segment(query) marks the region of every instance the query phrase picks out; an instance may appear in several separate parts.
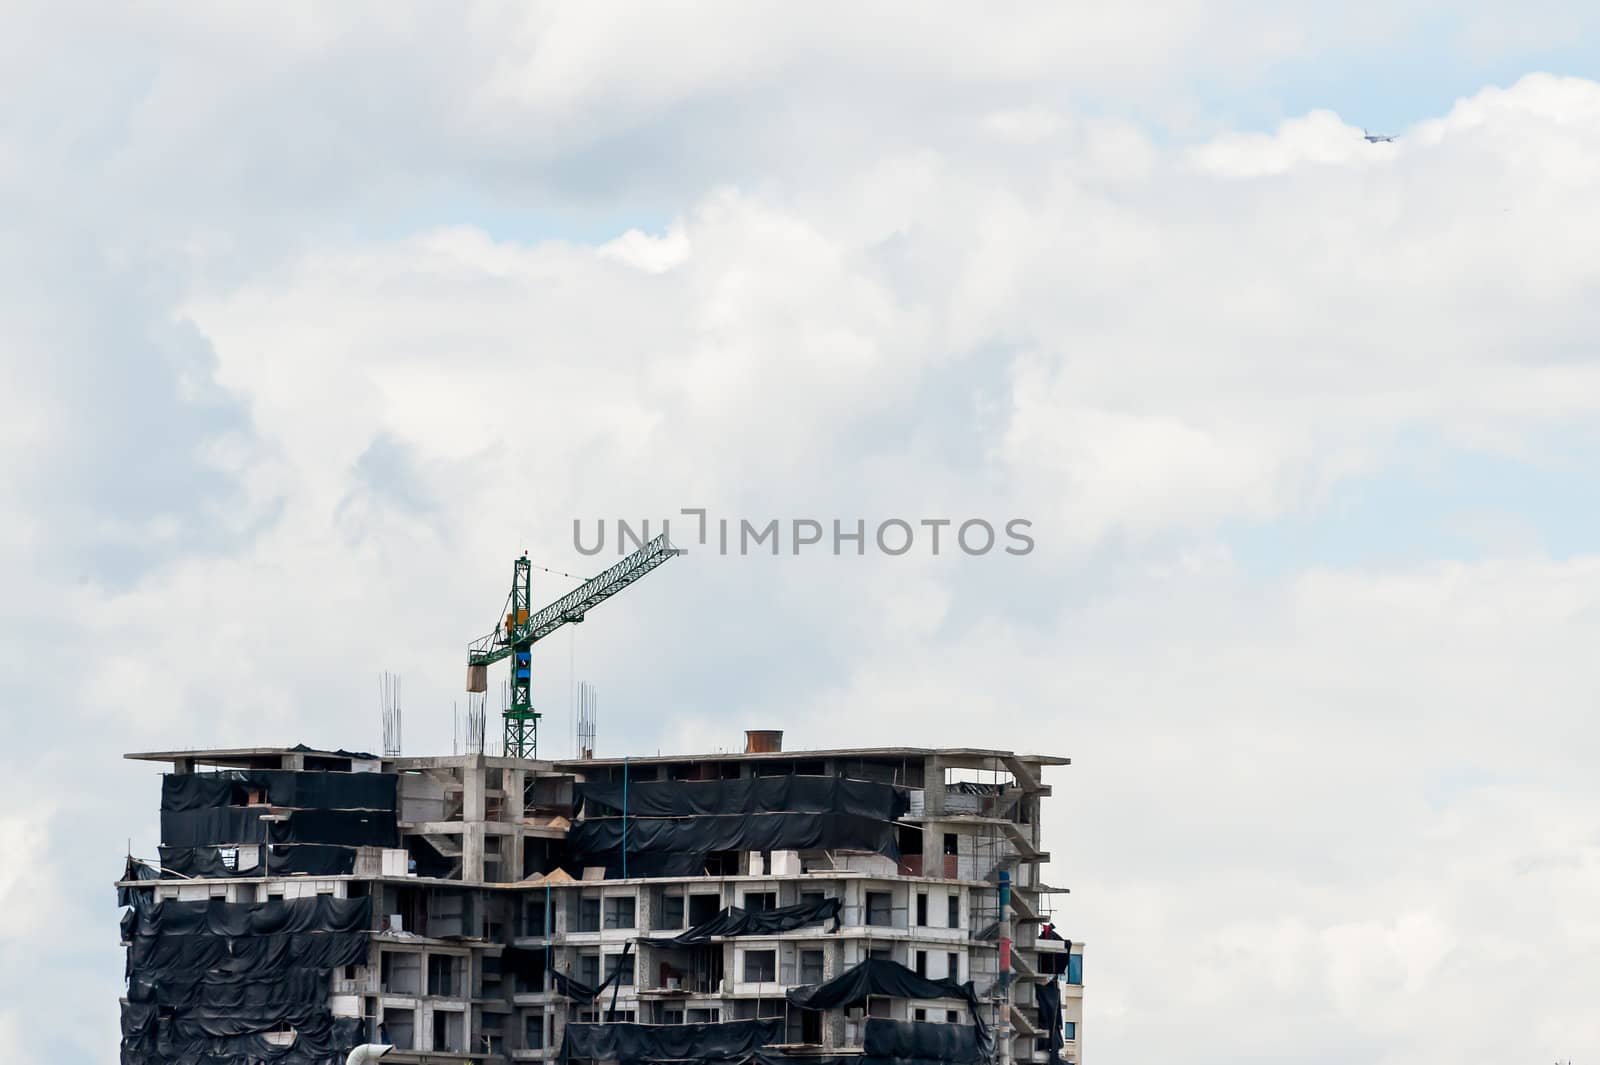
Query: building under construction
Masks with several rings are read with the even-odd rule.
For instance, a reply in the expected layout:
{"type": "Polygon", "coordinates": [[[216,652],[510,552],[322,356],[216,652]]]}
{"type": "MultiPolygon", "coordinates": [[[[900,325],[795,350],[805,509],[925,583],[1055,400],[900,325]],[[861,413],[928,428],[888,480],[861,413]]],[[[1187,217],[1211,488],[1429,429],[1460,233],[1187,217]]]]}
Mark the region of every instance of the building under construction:
{"type": "Polygon", "coordinates": [[[743,753],[557,761],[479,754],[415,758],[296,747],[142,753],[127,757],[162,764],[160,855],[131,859],[119,887],[129,982],[122,1009],[122,1061],[128,1065],[340,1062],[357,1043],[393,1044],[386,1062],[667,1061],[845,1064],[1083,1062],[1082,945],[1055,930],[1040,829],[1049,770],[1067,759],[994,750],[895,748],[783,751],[779,733],[750,733],[743,753]]]}

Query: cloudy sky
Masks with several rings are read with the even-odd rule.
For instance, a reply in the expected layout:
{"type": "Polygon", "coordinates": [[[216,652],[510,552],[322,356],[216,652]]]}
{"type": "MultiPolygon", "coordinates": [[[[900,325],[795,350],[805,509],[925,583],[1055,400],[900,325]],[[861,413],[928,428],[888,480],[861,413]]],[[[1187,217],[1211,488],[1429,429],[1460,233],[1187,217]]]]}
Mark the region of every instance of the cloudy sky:
{"type": "MultiPolygon", "coordinates": [[[[548,753],[566,755],[572,681],[598,685],[602,753],[732,747],[745,727],[783,727],[790,747],[907,742],[1018,747],[1071,756],[1047,815],[1064,932],[1088,943],[1085,1039],[1093,1064],[1600,1062],[1591,979],[1600,945],[1599,665],[1600,255],[1600,100],[1591,5],[1199,3],[1001,5],[985,18],[918,5],[478,5],[129,9],[21,0],[0,35],[0,488],[0,695],[6,702],[0,804],[0,1056],[10,1063],[114,1062],[121,966],[111,885],[127,849],[155,850],[158,776],[121,751],[250,743],[379,744],[378,673],[403,674],[407,753],[448,751],[465,643],[491,626],[518,552],[563,572],[600,568],[573,548],[573,520],[668,518],[691,506],[734,521],[1029,520],[1032,553],[791,554],[690,552],[536,655],[548,753]]],[[[540,572],[536,599],[572,585],[540,572]]]]}

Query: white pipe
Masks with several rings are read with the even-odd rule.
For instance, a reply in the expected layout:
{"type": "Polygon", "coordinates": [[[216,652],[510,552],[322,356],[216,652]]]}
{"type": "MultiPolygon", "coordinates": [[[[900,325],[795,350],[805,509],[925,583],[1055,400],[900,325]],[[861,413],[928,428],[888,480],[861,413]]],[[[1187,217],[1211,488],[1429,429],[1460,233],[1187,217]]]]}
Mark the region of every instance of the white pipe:
{"type": "Polygon", "coordinates": [[[346,1065],[367,1065],[377,1061],[393,1049],[393,1045],[383,1044],[363,1044],[357,1046],[350,1051],[346,1060],[346,1065]]]}

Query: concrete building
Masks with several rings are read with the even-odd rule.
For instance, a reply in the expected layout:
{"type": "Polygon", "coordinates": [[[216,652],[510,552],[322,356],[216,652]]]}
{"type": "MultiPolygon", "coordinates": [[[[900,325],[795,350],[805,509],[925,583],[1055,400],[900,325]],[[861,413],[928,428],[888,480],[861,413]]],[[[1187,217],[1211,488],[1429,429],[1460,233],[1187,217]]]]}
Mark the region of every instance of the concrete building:
{"type": "Polygon", "coordinates": [[[546,761],[476,755],[394,759],[297,747],[139,753],[127,757],[164,764],[161,867],[132,859],[120,885],[131,983],[124,1005],[124,1060],[128,1065],[226,1056],[289,1063],[344,1059],[335,1052],[355,1040],[393,1042],[392,1062],[551,1061],[568,1038],[570,1057],[587,1057],[598,1025],[701,1026],[684,1032],[757,1031],[764,1058],[860,1053],[876,1025],[923,1038],[934,1024],[977,1028],[996,1061],[1083,1062],[1082,945],[1055,933],[1040,830],[1047,768],[1069,764],[1064,758],[975,749],[880,748],[546,761]],[[870,959],[896,963],[939,996],[920,999],[878,992],[828,1009],[801,1008],[790,992],[855,973],[870,959]],[[276,989],[292,978],[306,988],[288,1000],[276,989]],[[257,980],[250,959],[279,968],[257,980]],[[962,1001],[951,987],[971,982],[973,997],[962,1001]]]}

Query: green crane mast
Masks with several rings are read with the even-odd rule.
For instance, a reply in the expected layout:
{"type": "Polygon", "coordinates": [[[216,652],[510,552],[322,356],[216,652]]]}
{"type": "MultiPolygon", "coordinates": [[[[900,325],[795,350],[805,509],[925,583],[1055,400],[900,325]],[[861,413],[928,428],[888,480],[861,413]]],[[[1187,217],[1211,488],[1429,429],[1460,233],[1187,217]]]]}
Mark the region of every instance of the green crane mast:
{"type": "Polygon", "coordinates": [[[683,551],[672,547],[664,533],[648,541],[614,565],[538,611],[531,611],[531,562],[526,554],[514,561],[513,582],[502,621],[493,631],[469,645],[467,691],[478,693],[487,692],[487,666],[510,657],[510,699],[504,711],[504,754],[511,757],[536,758],[539,716],[532,703],[531,645],[568,623],[582,622],[588,611],[683,551]]]}

